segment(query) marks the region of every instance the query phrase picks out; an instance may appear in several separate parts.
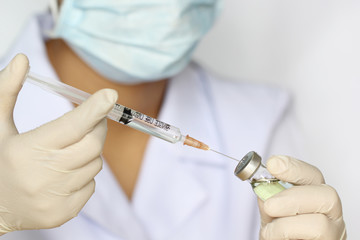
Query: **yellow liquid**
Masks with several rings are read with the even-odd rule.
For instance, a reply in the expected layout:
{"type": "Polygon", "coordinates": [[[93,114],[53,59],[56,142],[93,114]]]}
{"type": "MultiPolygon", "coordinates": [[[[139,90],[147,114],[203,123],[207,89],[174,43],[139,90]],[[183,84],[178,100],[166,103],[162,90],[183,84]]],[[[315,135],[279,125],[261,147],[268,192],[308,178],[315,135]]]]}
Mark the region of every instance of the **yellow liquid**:
{"type": "Polygon", "coordinates": [[[254,191],[258,197],[264,201],[278,193],[286,189],[284,186],[279,183],[279,180],[275,179],[260,179],[262,180],[257,180],[252,182],[251,184],[253,188],[254,191]]]}

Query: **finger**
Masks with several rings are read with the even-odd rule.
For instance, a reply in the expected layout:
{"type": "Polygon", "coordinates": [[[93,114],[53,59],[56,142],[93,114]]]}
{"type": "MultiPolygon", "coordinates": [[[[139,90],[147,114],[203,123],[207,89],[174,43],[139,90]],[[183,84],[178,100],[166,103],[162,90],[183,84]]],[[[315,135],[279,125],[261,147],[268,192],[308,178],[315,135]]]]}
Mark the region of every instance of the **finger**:
{"type": "Polygon", "coordinates": [[[258,203],[259,211],[261,218],[261,225],[262,227],[265,226],[265,225],[273,220],[273,217],[269,216],[269,213],[268,215],[264,208],[264,201],[259,198],[257,199],[258,203]]]}
{"type": "Polygon", "coordinates": [[[75,143],[79,141],[97,125],[108,113],[113,107],[117,99],[117,95],[116,91],[109,89],[102,89],[91,96],[86,101],[76,108],[63,116],[32,131],[27,133],[35,141],[40,145],[56,149],[60,149],[75,143]]]}
{"type": "Polygon", "coordinates": [[[54,152],[53,163],[54,167],[65,170],[74,170],[82,167],[101,155],[103,148],[107,131],[107,120],[103,119],[102,121],[98,123],[92,131],[85,135],[85,137],[78,142],[65,148],[54,152]]]}
{"type": "Polygon", "coordinates": [[[19,91],[20,91],[23,82],[29,69],[29,62],[27,57],[22,54],[17,54],[12,60],[5,69],[0,72],[0,120],[2,123],[0,129],[3,134],[7,131],[11,130],[13,134],[13,132],[17,133],[15,126],[13,122],[13,111],[19,91]]]}
{"type": "Polygon", "coordinates": [[[91,180],[89,183],[79,190],[75,192],[68,198],[67,202],[69,207],[68,212],[68,220],[69,220],[77,216],[78,214],[85,205],[86,203],[90,198],[93,194],[95,190],[95,181],[91,180]]]}
{"type": "Polygon", "coordinates": [[[273,156],[268,160],[267,164],[267,168],[272,175],[277,178],[283,181],[288,182],[295,184],[302,185],[308,185],[310,184],[317,185],[325,183],[324,179],[322,174],[316,167],[291,157],[285,156],[273,156]]]}
{"type": "Polygon", "coordinates": [[[306,240],[308,239],[315,240],[313,239],[322,240],[339,240],[345,228],[342,220],[338,222],[332,221],[324,215],[320,214],[306,214],[302,215],[280,218],[274,220],[261,229],[261,239],[271,240],[284,239],[302,239],[306,240]]]}
{"type": "Polygon", "coordinates": [[[97,174],[101,171],[103,165],[103,161],[101,157],[100,156],[83,167],[75,170],[65,176],[66,179],[63,181],[66,181],[65,187],[66,187],[68,192],[72,193],[77,191],[81,189],[94,179],[97,174]]]}
{"type": "Polygon", "coordinates": [[[337,193],[331,186],[325,185],[317,185],[295,186],[291,188],[281,192],[275,195],[264,203],[264,210],[269,216],[274,217],[278,217],[293,216],[301,214],[316,213],[321,213],[327,216],[331,219],[336,220],[342,217],[342,210],[341,201],[337,193]]]}

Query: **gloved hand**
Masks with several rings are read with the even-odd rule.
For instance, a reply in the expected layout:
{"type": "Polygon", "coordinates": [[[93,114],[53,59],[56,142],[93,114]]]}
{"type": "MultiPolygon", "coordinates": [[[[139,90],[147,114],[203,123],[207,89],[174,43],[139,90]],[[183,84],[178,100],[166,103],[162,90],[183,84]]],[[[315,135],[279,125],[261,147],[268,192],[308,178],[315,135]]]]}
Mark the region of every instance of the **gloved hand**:
{"type": "Polygon", "coordinates": [[[113,106],[117,99],[117,93],[112,90],[102,90],[97,92],[81,105],[63,116],[38,128],[20,135],[14,124],[12,116],[14,106],[24,78],[29,68],[27,57],[19,53],[0,74],[0,222],[0,235],[15,230],[49,228],[59,226],[77,215],[93,193],[95,185],[94,177],[102,169],[102,160],[100,156],[102,151],[107,129],[107,124],[104,118],[113,106]]]}
{"type": "Polygon", "coordinates": [[[287,189],[275,195],[264,202],[258,199],[261,217],[261,223],[260,240],[301,239],[346,240],[346,235],[345,224],[343,219],[341,201],[336,191],[331,187],[325,184],[323,176],[316,167],[290,157],[282,156],[274,156],[267,161],[267,168],[272,175],[281,180],[295,184],[292,188],[287,189]]]}

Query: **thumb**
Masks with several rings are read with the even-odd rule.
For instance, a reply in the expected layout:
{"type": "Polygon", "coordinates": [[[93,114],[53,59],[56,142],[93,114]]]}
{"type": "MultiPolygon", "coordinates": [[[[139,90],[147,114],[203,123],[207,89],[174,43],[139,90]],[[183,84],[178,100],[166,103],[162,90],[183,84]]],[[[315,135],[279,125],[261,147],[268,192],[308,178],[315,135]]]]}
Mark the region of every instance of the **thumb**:
{"type": "Polygon", "coordinates": [[[0,129],[2,133],[4,133],[15,130],[17,133],[13,120],[13,111],[19,91],[20,91],[23,82],[29,69],[29,63],[28,59],[25,55],[21,54],[17,54],[8,65],[7,67],[0,72],[0,124],[1,122],[0,129]]]}
{"type": "Polygon", "coordinates": [[[117,100],[118,96],[116,91],[111,89],[103,89],[98,91],[91,96],[84,102],[76,108],[59,118],[23,135],[31,136],[32,141],[36,141],[37,144],[51,148],[60,149],[80,141],[85,135],[92,131],[97,124],[110,112],[117,100]]]}
{"type": "Polygon", "coordinates": [[[272,175],[280,180],[291,183],[299,185],[317,185],[325,183],[322,173],[316,167],[304,162],[291,157],[285,156],[281,156],[277,155],[279,156],[274,156],[270,158],[267,162],[267,168],[272,175]]]}

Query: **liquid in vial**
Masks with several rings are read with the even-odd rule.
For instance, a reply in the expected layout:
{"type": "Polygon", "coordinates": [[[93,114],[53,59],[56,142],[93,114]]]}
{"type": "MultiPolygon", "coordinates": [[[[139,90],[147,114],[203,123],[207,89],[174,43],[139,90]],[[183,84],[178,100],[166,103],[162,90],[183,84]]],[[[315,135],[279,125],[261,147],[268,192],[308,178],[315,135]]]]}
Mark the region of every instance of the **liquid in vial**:
{"type": "Polygon", "coordinates": [[[256,153],[252,151],[245,155],[239,163],[236,168],[234,172],[237,177],[244,181],[247,180],[251,185],[255,193],[260,199],[264,201],[278,193],[292,186],[290,183],[284,182],[277,179],[269,173],[265,166],[261,162],[261,157],[256,153]]]}

